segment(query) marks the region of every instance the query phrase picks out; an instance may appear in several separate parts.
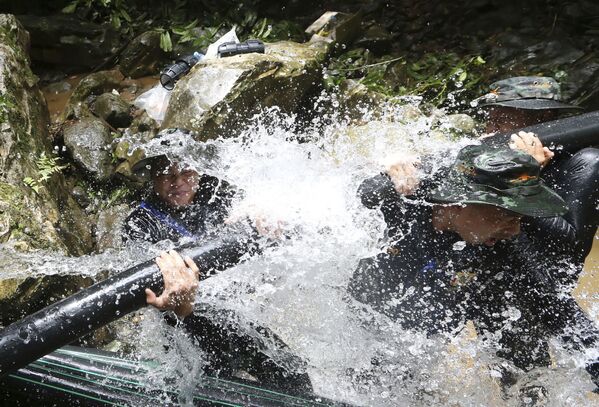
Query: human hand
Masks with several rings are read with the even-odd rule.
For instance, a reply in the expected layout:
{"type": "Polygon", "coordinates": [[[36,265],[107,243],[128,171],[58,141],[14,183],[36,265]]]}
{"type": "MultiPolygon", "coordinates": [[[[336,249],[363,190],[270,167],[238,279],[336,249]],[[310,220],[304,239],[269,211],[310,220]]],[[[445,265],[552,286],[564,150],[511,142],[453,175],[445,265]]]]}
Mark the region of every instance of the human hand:
{"type": "Polygon", "coordinates": [[[263,237],[274,239],[278,239],[283,235],[283,230],[284,222],[280,221],[274,221],[262,216],[260,216],[253,219],[254,226],[259,234],[263,237]]]}
{"type": "Polygon", "coordinates": [[[549,161],[553,158],[554,154],[549,148],[543,146],[539,138],[533,133],[521,131],[517,134],[512,134],[510,144],[509,142],[509,147],[513,149],[522,151],[534,157],[539,163],[543,167],[549,163],[549,161]]]}
{"type": "Polygon", "coordinates": [[[409,154],[400,154],[385,158],[382,163],[386,172],[389,176],[397,192],[402,195],[410,195],[416,190],[420,182],[420,179],[417,172],[417,167],[420,163],[420,157],[409,154]]]}
{"type": "Polygon", "coordinates": [[[161,295],[157,296],[150,288],[145,289],[147,304],[155,307],[161,310],[173,310],[180,318],[184,318],[193,312],[193,306],[198,288],[199,276],[199,269],[192,259],[189,257],[182,258],[174,249],[167,252],[162,252],[160,256],[156,258],[156,262],[163,275],[164,283],[164,289],[161,295]]]}

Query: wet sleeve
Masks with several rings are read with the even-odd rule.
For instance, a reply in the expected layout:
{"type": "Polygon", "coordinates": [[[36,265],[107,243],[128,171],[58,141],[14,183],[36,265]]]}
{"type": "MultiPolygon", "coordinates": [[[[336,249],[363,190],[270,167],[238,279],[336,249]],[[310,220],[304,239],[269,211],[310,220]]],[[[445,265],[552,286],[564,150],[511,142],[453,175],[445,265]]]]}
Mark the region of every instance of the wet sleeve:
{"type": "Polygon", "coordinates": [[[567,203],[569,211],[561,217],[528,219],[523,226],[525,230],[538,241],[542,242],[555,251],[572,255],[575,261],[583,261],[590,251],[595,233],[599,224],[599,148],[586,148],[568,158],[556,163],[544,174],[548,186],[555,190],[567,203]]]}
{"type": "Polygon", "coordinates": [[[168,237],[155,218],[146,210],[142,208],[136,208],[126,219],[123,226],[123,230],[124,234],[123,239],[125,242],[134,241],[146,241],[152,243],[167,239],[168,237]]]}

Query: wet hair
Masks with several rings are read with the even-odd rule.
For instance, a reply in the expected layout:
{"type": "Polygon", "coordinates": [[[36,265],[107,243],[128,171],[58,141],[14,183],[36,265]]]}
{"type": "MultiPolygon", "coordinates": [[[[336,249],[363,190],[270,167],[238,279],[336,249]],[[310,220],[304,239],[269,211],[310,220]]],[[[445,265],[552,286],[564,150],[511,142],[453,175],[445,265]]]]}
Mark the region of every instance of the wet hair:
{"type": "Polygon", "coordinates": [[[151,165],[150,171],[151,177],[153,179],[165,173],[172,164],[172,162],[165,156],[159,156],[152,160],[151,165]]]}

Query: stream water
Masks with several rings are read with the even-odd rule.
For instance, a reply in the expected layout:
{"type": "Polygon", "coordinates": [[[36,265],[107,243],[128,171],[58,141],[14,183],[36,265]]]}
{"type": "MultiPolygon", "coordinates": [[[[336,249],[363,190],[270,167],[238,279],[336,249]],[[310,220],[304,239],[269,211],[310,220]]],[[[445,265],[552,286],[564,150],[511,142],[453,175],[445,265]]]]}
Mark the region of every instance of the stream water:
{"type": "MultiPolygon", "coordinates": [[[[234,216],[264,219],[281,227],[288,237],[258,256],[201,283],[198,302],[235,312],[248,335],[258,335],[248,322],[269,327],[306,363],[304,368],[313,382],[315,394],[360,405],[393,406],[516,406],[523,402],[516,397],[519,387],[532,383],[543,385],[548,391],[548,405],[554,406],[597,406],[598,398],[588,393],[593,387],[582,365],[584,356],[563,351],[553,343],[554,366],[521,373],[517,382],[502,398],[501,390],[489,367],[502,362],[477,337],[470,324],[455,338],[427,338],[421,334],[403,330],[395,323],[352,299],[346,292],[348,282],[360,259],[378,253],[385,226],[380,213],[363,208],[355,193],[362,180],[380,171],[380,160],[393,151],[454,152],[440,155],[437,165],[450,163],[459,146],[472,141],[430,140],[428,131],[434,118],[428,117],[406,120],[389,136],[371,137],[389,132],[385,120],[406,117],[407,108],[397,107],[381,122],[372,122],[357,132],[337,117],[316,120],[308,129],[296,130],[294,118],[280,114],[275,110],[265,112],[239,137],[211,142],[218,150],[218,157],[209,159],[196,155],[204,146],[186,138],[176,156],[197,170],[225,179],[245,192],[234,204],[234,216]]],[[[192,383],[201,380],[202,355],[180,331],[163,323],[154,310],[146,310],[141,324],[120,339],[135,343],[137,355],[164,361],[161,377],[181,377],[180,387],[183,401],[192,383]],[[171,346],[167,352],[163,345],[170,336],[171,346]]],[[[49,254],[20,254],[8,251],[0,262],[27,264],[30,271],[38,273],[67,273],[84,270],[91,275],[107,270],[115,272],[152,257],[162,246],[139,246],[76,259],[49,254]]],[[[596,319],[599,312],[595,286],[591,285],[578,288],[588,301],[587,310],[596,319]]],[[[589,275],[597,272],[597,263],[586,270],[589,275]]],[[[279,355],[273,350],[272,357],[276,361],[279,355]]]]}

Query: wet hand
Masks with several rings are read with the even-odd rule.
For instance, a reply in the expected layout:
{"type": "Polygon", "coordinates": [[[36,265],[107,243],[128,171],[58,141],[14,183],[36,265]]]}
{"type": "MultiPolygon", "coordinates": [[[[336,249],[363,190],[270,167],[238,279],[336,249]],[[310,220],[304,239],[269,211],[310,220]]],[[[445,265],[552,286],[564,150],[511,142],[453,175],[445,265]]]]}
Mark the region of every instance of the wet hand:
{"type": "Polygon", "coordinates": [[[420,182],[417,167],[420,163],[420,159],[418,156],[407,154],[400,154],[385,158],[382,163],[385,171],[389,176],[397,192],[402,195],[411,195],[417,188],[420,182]]]}
{"type": "Polygon", "coordinates": [[[163,275],[164,283],[164,289],[161,295],[157,296],[151,289],[145,289],[147,304],[155,307],[161,310],[173,310],[181,319],[192,313],[199,282],[199,269],[192,259],[188,257],[182,258],[174,249],[167,252],[162,252],[160,256],[156,258],[156,262],[163,275]]]}
{"type": "Polygon", "coordinates": [[[284,222],[280,221],[276,221],[270,220],[265,217],[257,217],[253,219],[254,226],[260,236],[265,237],[276,240],[280,239],[283,233],[284,222]]]}
{"type": "Polygon", "coordinates": [[[539,138],[533,133],[520,131],[518,134],[512,134],[510,143],[509,144],[510,148],[522,151],[534,157],[539,163],[543,167],[548,164],[555,154],[546,147],[543,146],[539,138]]]}

